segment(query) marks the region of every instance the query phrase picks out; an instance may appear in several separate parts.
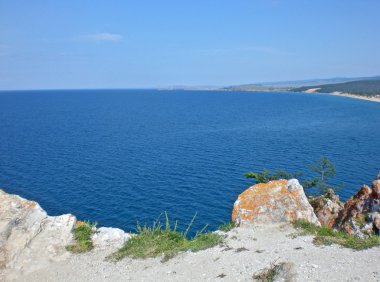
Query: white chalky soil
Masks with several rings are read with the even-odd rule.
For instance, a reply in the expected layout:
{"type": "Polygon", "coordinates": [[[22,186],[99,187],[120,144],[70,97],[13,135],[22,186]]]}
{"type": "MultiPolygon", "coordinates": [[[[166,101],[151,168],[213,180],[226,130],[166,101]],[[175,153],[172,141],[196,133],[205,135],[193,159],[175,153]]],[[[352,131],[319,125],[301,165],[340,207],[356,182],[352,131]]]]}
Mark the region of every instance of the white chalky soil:
{"type": "Polygon", "coordinates": [[[94,250],[89,253],[78,255],[72,255],[65,261],[52,263],[49,267],[27,275],[19,277],[16,281],[152,281],[253,281],[253,275],[273,262],[288,262],[293,263],[294,281],[380,281],[380,247],[359,251],[355,251],[337,246],[315,246],[312,242],[312,236],[291,238],[289,234],[294,233],[294,229],[288,225],[271,225],[269,226],[260,226],[237,228],[227,233],[225,245],[194,253],[189,252],[180,254],[164,263],[160,262],[161,258],[153,258],[141,260],[126,258],[119,262],[114,263],[105,261],[104,258],[113,251],[112,249],[94,250]],[[245,248],[238,252],[237,248],[245,248]]]}

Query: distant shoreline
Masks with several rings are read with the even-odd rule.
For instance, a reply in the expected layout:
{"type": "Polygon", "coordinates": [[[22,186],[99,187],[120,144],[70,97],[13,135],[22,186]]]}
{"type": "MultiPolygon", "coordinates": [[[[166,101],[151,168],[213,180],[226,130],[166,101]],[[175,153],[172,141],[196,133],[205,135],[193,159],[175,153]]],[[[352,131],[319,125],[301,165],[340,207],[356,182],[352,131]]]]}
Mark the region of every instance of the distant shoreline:
{"type": "Polygon", "coordinates": [[[314,94],[322,94],[338,96],[351,98],[365,100],[375,102],[380,102],[380,97],[374,97],[358,95],[357,94],[345,93],[336,92],[330,93],[323,93],[315,92],[320,88],[313,88],[315,89],[310,89],[306,91],[300,92],[297,93],[314,94]]]}
{"type": "MultiPolygon", "coordinates": [[[[380,102],[380,98],[376,97],[370,97],[358,95],[347,93],[339,93],[341,94],[335,93],[327,93],[325,94],[331,95],[347,97],[357,99],[365,100],[375,102],[380,102]]],[[[322,94],[321,92],[320,94],[322,94]]]]}
{"type": "Polygon", "coordinates": [[[318,88],[312,88],[305,91],[297,92],[299,91],[293,91],[289,89],[285,90],[281,89],[277,90],[268,90],[270,89],[264,90],[239,90],[219,89],[214,89],[220,91],[220,90],[227,91],[234,91],[253,92],[279,92],[298,93],[312,95],[331,95],[345,97],[364,100],[375,102],[380,102],[380,97],[373,97],[360,95],[356,94],[346,93],[335,92],[331,93],[321,93],[316,91],[320,89],[318,88]]]}

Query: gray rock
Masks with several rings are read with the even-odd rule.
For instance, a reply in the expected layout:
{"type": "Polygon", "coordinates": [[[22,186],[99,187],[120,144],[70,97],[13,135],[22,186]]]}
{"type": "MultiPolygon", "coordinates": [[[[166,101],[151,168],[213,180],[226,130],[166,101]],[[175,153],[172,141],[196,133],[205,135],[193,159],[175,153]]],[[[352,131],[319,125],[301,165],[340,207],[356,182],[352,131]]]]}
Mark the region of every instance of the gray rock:
{"type": "Polygon", "coordinates": [[[0,189],[0,272],[4,275],[8,274],[8,279],[12,279],[12,274],[21,273],[28,273],[47,266],[53,261],[58,261],[67,258],[70,254],[65,250],[65,246],[69,244],[72,240],[72,230],[75,226],[76,220],[75,216],[68,214],[60,216],[48,216],[46,212],[36,202],[27,200],[15,195],[8,194],[0,189]]]}
{"type": "Polygon", "coordinates": [[[122,230],[117,228],[102,227],[97,229],[96,230],[94,234],[93,233],[92,240],[93,242],[95,247],[104,248],[111,246],[118,248],[122,246],[125,242],[131,238],[130,234],[126,233],[122,230]]]}

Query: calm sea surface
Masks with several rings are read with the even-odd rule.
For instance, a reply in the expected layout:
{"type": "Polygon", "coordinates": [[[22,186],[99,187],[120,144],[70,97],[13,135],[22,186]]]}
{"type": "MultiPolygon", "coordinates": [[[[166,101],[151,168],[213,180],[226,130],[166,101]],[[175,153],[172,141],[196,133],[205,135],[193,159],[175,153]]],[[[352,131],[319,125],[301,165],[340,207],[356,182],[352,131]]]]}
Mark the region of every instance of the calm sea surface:
{"type": "Polygon", "coordinates": [[[177,219],[183,224],[187,224],[195,212],[199,213],[193,229],[198,229],[208,222],[212,230],[221,223],[230,220],[232,205],[237,196],[253,182],[245,180],[244,173],[250,170],[275,169],[285,169],[289,171],[307,171],[306,166],[326,154],[336,165],[337,173],[334,183],[346,183],[344,189],[340,191],[341,198],[346,199],[364,183],[369,183],[380,169],[380,103],[326,95],[312,95],[288,93],[209,92],[201,91],[110,90],[73,90],[69,91],[38,91],[0,92],[0,186],[8,192],[38,201],[49,214],[73,213],[81,219],[97,221],[99,225],[117,227],[133,231],[137,221],[148,224],[166,210],[173,219],[177,219]]]}

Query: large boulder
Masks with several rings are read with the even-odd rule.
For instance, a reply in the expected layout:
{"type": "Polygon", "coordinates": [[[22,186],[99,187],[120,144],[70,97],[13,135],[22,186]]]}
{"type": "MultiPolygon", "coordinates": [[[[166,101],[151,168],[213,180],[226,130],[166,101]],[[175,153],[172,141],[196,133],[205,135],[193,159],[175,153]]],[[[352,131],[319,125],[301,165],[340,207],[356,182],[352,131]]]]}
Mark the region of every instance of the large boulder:
{"type": "Polygon", "coordinates": [[[238,198],[234,204],[232,215],[232,221],[239,225],[243,225],[255,223],[274,223],[291,222],[297,220],[305,220],[320,226],[320,224],[304,192],[303,188],[299,183],[297,179],[293,179],[289,180],[278,180],[257,184],[249,188],[239,195],[238,198]]]}
{"type": "Polygon", "coordinates": [[[36,202],[27,200],[15,195],[8,194],[0,189],[0,281],[1,279],[1,274],[8,275],[7,278],[12,280],[12,275],[31,272],[49,265],[52,261],[63,260],[70,254],[64,249],[73,239],[72,232],[76,222],[75,216],[68,214],[60,216],[48,216],[46,212],[36,202]]]}
{"type": "Polygon", "coordinates": [[[311,204],[318,219],[321,224],[329,227],[333,227],[340,211],[343,209],[344,203],[339,200],[339,196],[335,194],[331,188],[325,195],[320,196],[309,199],[310,204],[311,204]]]}

